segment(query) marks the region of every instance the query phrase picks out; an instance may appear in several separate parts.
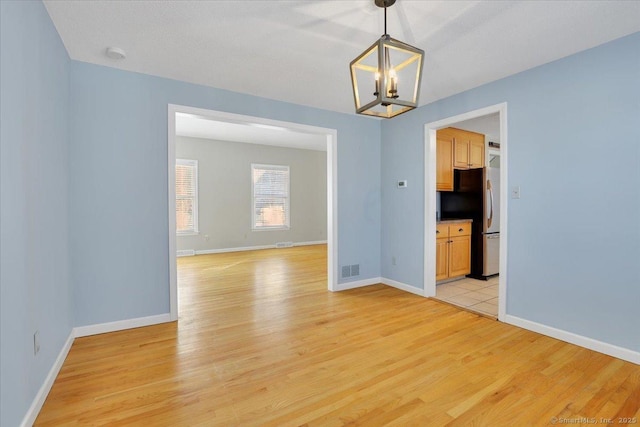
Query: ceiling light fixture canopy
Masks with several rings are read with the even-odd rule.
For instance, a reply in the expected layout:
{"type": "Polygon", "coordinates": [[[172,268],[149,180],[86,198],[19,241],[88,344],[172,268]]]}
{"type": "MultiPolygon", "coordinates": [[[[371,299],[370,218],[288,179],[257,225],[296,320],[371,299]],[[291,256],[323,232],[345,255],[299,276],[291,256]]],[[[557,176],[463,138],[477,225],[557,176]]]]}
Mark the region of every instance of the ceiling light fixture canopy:
{"type": "Polygon", "coordinates": [[[392,38],[387,33],[387,8],[393,5],[396,0],[374,0],[375,5],[384,9],[384,33],[381,38],[350,63],[351,78],[356,109],[356,114],[361,114],[387,118],[393,117],[413,109],[417,107],[422,74],[424,51],[392,38]]]}

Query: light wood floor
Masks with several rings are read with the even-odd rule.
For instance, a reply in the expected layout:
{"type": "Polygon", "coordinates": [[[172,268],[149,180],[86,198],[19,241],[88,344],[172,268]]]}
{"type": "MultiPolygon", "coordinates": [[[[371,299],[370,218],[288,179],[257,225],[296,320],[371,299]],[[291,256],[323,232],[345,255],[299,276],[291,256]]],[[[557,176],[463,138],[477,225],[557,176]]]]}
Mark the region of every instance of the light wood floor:
{"type": "Polygon", "coordinates": [[[36,425],[246,426],[325,426],[354,425],[439,426],[443,425],[524,426],[553,424],[552,416],[560,418],[558,425],[581,418],[607,418],[618,425],[624,416],[640,422],[640,366],[623,361],[480,316],[443,303],[378,285],[336,293],[326,291],[326,246],[307,247],[180,258],[178,262],[180,322],[76,339],[38,418],[36,425]]]}

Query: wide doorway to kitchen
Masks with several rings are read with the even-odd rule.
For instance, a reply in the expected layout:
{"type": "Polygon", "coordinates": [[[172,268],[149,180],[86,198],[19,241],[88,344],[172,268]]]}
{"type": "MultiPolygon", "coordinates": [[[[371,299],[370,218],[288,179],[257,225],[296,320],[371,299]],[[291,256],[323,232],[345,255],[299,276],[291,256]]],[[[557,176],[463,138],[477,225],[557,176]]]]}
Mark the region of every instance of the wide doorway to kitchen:
{"type": "Polygon", "coordinates": [[[425,290],[426,295],[484,316],[500,319],[505,314],[506,274],[506,248],[501,247],[506,240],[506,198],[504,194],[506,175],[505,165],[506,137],[506,114],[506,105],[501,104],[427,125],[427,144],[432,158],[427,157],[425,233],[425,290]],[[430,161],[434,167],[429,171],[430,161]]]}

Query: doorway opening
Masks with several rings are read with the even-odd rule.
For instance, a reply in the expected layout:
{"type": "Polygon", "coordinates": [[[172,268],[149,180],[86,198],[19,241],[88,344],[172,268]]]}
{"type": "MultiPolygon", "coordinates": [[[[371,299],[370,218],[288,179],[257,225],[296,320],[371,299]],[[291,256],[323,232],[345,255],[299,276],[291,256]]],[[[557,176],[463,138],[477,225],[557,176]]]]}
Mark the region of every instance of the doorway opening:
{"type": "Polygon", "coordinates": [[[176,183],[175,179],[176,149],[176,127],[177,117],[190,117],[223,123],[223,124],[248,126],[254,129],[277,130],[283,132],[292,132],[320,137],[326,148],[326,170],[327,224],[326,228],[327,246],[327,287],[329,291],[334,291],[338,281],[337,272],[337,141],[337,130],[312,126],[224,112],[170,104],[168,108],[168,191],[169,236],[170,310],[171,320],[178,320],[177,246],[176,225],[176,183]]]}
{"type": "MultiPolygon", "coordinates": [[[[506,312],[507,272],[507,206],[508,202],[507,165],[507,103],[501,103],[437,121],[425,125],[425,249],[425,297],[437,297],[437,287],[446,282],[441,275],[436,280],[437,260],[442,264],[442,256],[437,255],[438,250],[445,250],[438,243],[456,244],[458,240],[468,239],[467,247],[479,252],[472,257],[481,264],[474,269],[476,277],[490,280],[480,282],[470,279],[464,279],[458,282],[459,287],[448,291],[449,296],[455,293],[467,293],[466,304],[461,303],[455,305],[466,307],[476,305],[479,312],[487,314],[482,308],[489,311],[489,305],[485,305],[481,298],[470,298],[481,296],[478,292],[481,288],[487,296],[496,291],[492,284],[497,282],[497,319],[503,321],[506,312]],[[477,181],[482,183],[482,192],[478,192],[480,211],[479,216],[464,225],[457,222],[467,217],[465,209],[459,208],[461,200],[450,201],[458,194],[447,193],[447,197],[441,198],[442,193],[437,192],[436,164],[437,160],[437,131],[446,128],[457,128],[476,132],[483,131],[478,124],[495,120],[497,135],[493,135],[485,140],[482,165],[478,167],[470,165],[468,171],[453,169],[451,179],[455,176],[457,186],[461,177],[479,175],[477,181]],[[445,226],[451,231],[451,224],[455,224],[455,232],[460,231],[461,238],[436,239],[445,226]],[[494,179],[499,185],[487,186],[487,175],[490,171],[494,175],[494,179]],[[491,197],[500,201],[499,208],[490,213],[491,197]],[[498,232],[488,228],[492,221],[486,221],[491,215],[495,229],[496,219],[499,224],[498,232]],[[455,210],[459,210],[450,218],[439,218],[439,215],[449,213],[455,210]],[[486,265],[485,253],[493,253],[490,265],[486,265]],[[443,211],[442,202],[445,198],[449,211],[443,211]],[[472,235],[476,239],[477,247],[473,249],[472,235]],[[488,189],[493,190],[493,196],[489,195],[488,189]],[[443,219],[449,219],[454,221],[440,221],[443,219]],[[471,229],[474,220],[476,224],[471,229]]],[[[462,272],[455,279],[466,277],[466,272],[462,272]]],[[[459,249],[466,251],[464,243],[460,243],[459,249]]],[[[447,191],[460,191],[452,188],[447,191]]],[[[496,302],[493,296],[491,304],[496,302]]]]}

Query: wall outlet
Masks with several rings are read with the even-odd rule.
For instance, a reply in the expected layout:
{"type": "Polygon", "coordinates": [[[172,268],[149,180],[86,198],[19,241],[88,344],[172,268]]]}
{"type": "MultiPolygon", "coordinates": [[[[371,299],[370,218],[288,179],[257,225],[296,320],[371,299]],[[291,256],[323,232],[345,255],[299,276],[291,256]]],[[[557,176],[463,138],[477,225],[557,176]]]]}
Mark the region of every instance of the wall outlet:
{"type": "Polygon", "coordinates": [[[394,256],[392,256],[391,261],[392,265],[395,266],[397,261],[396,262],[396,257],[394,256]]]}
{"type": "Polygon", "coordinates": [[[35,331],[34,335],[33,336],[34,351],[34,355],[36,355],[39,353],[40,349],[40,344],[39,331],[35,331]]]}
{"type": "Polygon", "coordinates": [[[209,241],[210,238],[209,235],[204,235],[204,237],[205,241],[209,241]]]}

